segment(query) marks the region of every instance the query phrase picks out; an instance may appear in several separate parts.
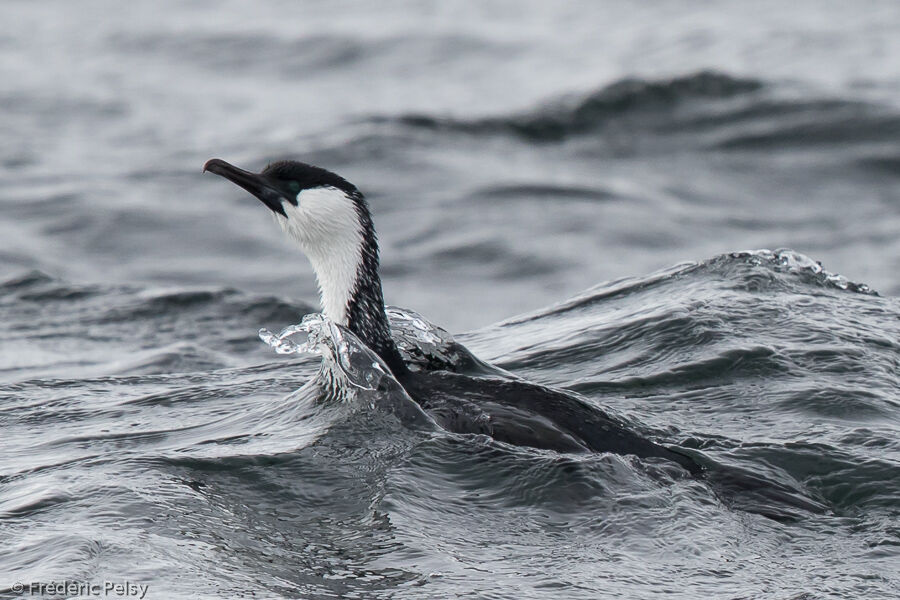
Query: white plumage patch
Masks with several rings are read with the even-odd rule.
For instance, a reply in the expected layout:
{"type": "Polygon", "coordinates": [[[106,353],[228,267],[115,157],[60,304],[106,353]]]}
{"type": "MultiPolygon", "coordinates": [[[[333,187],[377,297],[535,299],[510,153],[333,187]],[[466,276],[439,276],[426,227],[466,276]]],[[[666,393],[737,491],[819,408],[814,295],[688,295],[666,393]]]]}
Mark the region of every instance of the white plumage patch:
{"type": "Polygon", "coordinates": [[[301,191],[297,196],[298,207],[287,203],[282,204],[288,218],[274,212],[276,220],[286,234],[297,242],[309,259],[316,274],[324,314],[333,321],[346,326],[348,305],[353,294],[361,257],[363,239],[358,215],[354,201],[342,191],[333,187],[319,187],[301,191]]]}

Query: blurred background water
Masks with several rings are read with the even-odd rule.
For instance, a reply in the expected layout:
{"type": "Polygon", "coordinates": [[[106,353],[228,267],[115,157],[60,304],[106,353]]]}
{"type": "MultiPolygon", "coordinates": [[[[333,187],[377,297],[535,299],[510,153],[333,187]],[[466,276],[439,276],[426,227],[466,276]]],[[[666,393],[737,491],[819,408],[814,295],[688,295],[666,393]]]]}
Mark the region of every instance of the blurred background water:
{"type": "Polygon", "coordinates": [[[370,195],[381,236],[388,302],[416,308],[455,330],[475,327],[561,299],[603,279],[640,274],[678,262],[751,247],[793,247],[887,294],[900,290],[897,198],[900,120],[900,13],[894,3],[714,3],[655,2],[638,8],[611,3],[386,3],[367,10],[352,3],[205,3],[9,2],[3,8],[8,27],[2,39],[3,270],[37,269],[78,281],[223,285],[307,299],[315,298],[310,269],[280,238],[270,236],[270,219],[240,193],[199,177],[199,166],[212,155],[255,168],[274,158],[297,157],[339,171],[370,195]]]}
{"type": "Polygon", "coordinates": [[[8,550],[0,561],[1,590],[18,581],[126,577],[153,582],[151,597],[206,596],[363,597],[751,597],[792,598],[896,596],[900,462],[897,432],[900,251],[900,6],[893,2],[463,2],[83,2],[6,0],[0,7],[0,215],[0,528],[8,550]],[[663,439],[701,447],[778,477],[795,478],[837,513],[788,527],[718,505],[699,484],[653,475],[629,459],[534,456],[454,437],[410,441],[351,418],[334,426],[305,422],[287,395],[309,378],[316,362],[274,358],[254,337],[257,327],[292,324],[317,304],[312,270],[251,197],[199,171],[213,155],[254,170],[274,159],[293,158],[331,168],[359,186],[370,200],[381,242],[386,297],[457,333],[484,357],[545,383],[573,388],[638,420],[663,439]],[[858,295],[818,276],[804,259],[713,258],[726,252],[789,246],[883,296],[858,295]],[[595,299],[558,314],[544,309],[603,281],[627,278],[586,295],[595,299]],[[647,275],[683,261],[699,261],[695,271],[647,275]],[[525,311],[531,317],[490,326],[525,311]]]}

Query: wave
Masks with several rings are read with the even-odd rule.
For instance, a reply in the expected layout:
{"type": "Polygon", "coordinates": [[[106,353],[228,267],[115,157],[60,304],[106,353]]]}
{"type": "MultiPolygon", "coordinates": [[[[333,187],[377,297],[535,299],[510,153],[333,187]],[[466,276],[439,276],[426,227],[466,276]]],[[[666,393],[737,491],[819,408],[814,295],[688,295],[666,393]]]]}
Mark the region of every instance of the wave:
{"type": "Polygon", "coordinates": [[[312,305],[287,300],[278,297],[249,295],[232,288],[222,287],[202,288],[198,287],[186,288],[171,287],[165,288],[149,288],[133,286],[105,286],[72,283],[39,270],[32,270],[9,277],[0,282],[0,302],[25,308],[29,304],[45,305],[51,302],[72,302],[90,300],[102,296],[104,300],[96,302],[98,309],[101,305],[105,308],[91,319],[103,323],[175,315],[191,311],[208,312],[214,308],[222,313],[245,314],[265,320],[291,318],[313,311],[312,305]]]}
{"type": "Polygon", "coordinates": [[[703,280],[714,279],[734,289],[744,289],[748,291],[763,291],[767,289],[811,293],[810,287],[850,292],[864,295],[879,296],[878,292],[870,288],[867,284],[854,282],[841,275],[825,270],[821,262],[790,249],[760,249],[727,253],[699,262],[682,263],[643,277],[629,277],[599,284],[574,297],[556,305],[501,322],[497,326],[510,326],[566,313],[611,299],[628,297],[645,291],[675,284],[686,279],[703,280]]]}
{"type": "MultiPolygon", "coordinates": [[[[752,409],[785,417],[843,418],[879,421],[891,412],[889,396],[875,391],[854,398],[865,411],[836,415],[821,404],[840,392],[846,375],[860,371],[864,360],[871,360],[846,333],[845,321],[821,322],[819,314],[849,296],[883,302],[870,288],[823,269],[820,263],[796,252],[782,249],[730,253],[696,264],[679,266],[643,279],[604,285],[562,306],[506,322],[498,327],[534,331],[531,324],[540,324],[541,336],[525,338],[512,332],[520,352],[499,362],[505,370],[488,374],[493,377],[513,377],[508,371],[534,372],[544,366],[557,377],[579,371],[580,377],[563,385],[608,406],[609,397],[624,394],[678,394],[692,389],[719,390],[713,397],[722,404],[714,410],[737,411],[743,386],[771,388],[774,398],[752,409]],[[817,379],[821,389],[797,389],[788,382],[794,378],[817,379]],[[785,298],[792,298],[797,310],[778,310],[785,298]],[[604,321],[605,310],[615,313],[614,320],[604,321]]],[[[841,507],[831,488],[815,486],[804,491],[803,480],[811,475],[798,467],[795,452],[777,452],[770,444],[760,444],[760,452],[750,459],[736,462],[731,454],[742,444],[716,435],[707,438],[696,432],[683,442],[686,447],[716,449],[712,454],[693,456],[706,469],[704,477],[730,506],[780,519],[795,519],[804,511],[824,511],[823,498],[841,507]],[[765,470],[751,464],[755,458],[766,456],[765,470]]],[[[316,353],[324,357],[319,379],[341,399],[367,394],[365,404],[434,431],[434,422],[415,405],[379,358],[349,332],[320,315],[314,315],[276,335],[262,330],[261,338],[281,353],[316,353]],[[296,333],[308,334],[309,340],[301,345],[289,340],[296,333]]],[[[400,332],[407,346],[427,342],[427,352],[445,356],[436,368],[457,371],[458,362],[447,359],[445,349],[456,340],[414,313],[392,308],[392,319],[417,323],[417,328],[400,332]]],[[[886,319],[897,317],[889,305],[876,304],[865,309],[886,319]]],[[[659,439],[671,439],[677,430],[657,433],[659,439]]],[[[900,382],[884,380],[885,390],[900,382]]]]}
{"type": "Polygon", "coordinates": [[[697,100],[716,101],[752,93],[764,88],[759,80],[738,78],[711,71],[702,72],[666,80],[655,81],[632,78],[622,80],[582,97],[567,97],[523,114],[472,120],[460,120],[420,114],[408,114],[395,119],[376,118],[375,121],[393,121],[409,127],[460,132],[471,134],[509,134],[537,142],[560,141],[569,137],[596,131],[609,121],[628,114],[667,111],[684,102],[697,100]]]}
{"type": "Polygon", "coordinates": [[[728,253],[705,261],[675,266],[655,274],[602,284],[562,304],[506,321],[474,336],[508,340],[507,351],[498,360],[501,367],[567,388],[623,411],[642,415],[642,421],[664,425],[658,434],[705,451],[719,463],[747,469],[782,483],[799,482],[805,493],[840,511],[889,508],[900,492],[893,480],[896,469],[891,466],[898,449],[890,431],[898,406],[894,395],[900,384],[895,358],[900,349],[900,302],[880,296],[866,286],[825,270],[819,262],[789,250],[728,253]],[[866,471],[875,478],[849,494],[838,473],[852,473],[851,464],[873,466],[866,471]],[[790,432],[780,439],[766,431],[790,432]]]}
{"type": "Polygon", "coordinates": [[[229,288],[152,288],[71,283],[39,271],[29,271],[0,281],[0,305],[10,322],[19,324],[6,334],[8,340],[31,347],[31,352],[19,352],[9,364],[0,366],[0,373],[21,377],[27,373],[40,377],[78,373],[85,378],[106,375],[143,375],[192,371],[203,372],[218,368],[228,368],[245,363],[248,356],[260,355],[251,335],[261,324],[291,321],[313,310],[311,305],[270,296],[254,296],[229,288]]]}
{"type": "MultiPolygon", "coordinates": [[[[463,336],[477,348],[504,347],[490,376],[508,377],[510,371],[536,381],[573,391],[637,424],[650,438],[705,453],[709,480],[733,507],[782,518],[797,518],[793,507],[821,508],[820,501],[837,510],[881,506],[899,492],[879,478],[892,472],[888,462],[870,472],[879,480],[858,494],[848,495],[835,479],[808,464],[808,452],[796,453],[789,444],[819,439],[813,434],[793,436],[788,442],[774,442],[734,423],[744,418],[785,425],[814,423],[827,431],[851,424],[869,429],[868,439],[855,438],[823,452],[840,459],[843,471],[851,461],[873,461],[871,439],[891,440],[884,427],[897,407],[891,392],[900,384],[892,364],[898,351],[897,304],[862,285],[825,270],[818,262],[788,250],[728,253],[699,263],[679,265],[649,276],[602,284],[565,303],[463,336]],[[749,485],[757,491],[736,500],[749,485]],[[854,408],[841,410],[842,398],[854,408]]],[[[297,370],[280,363],[258,363],[264,353],[250,350],[247,325],[282,302],[223,289],[149,291],[122,287],[71,297],[72,286],[36,271],[0,283],[0,303],[52,307],[57,303],[81,315],[97,337],[96,343],[63,328],[61,320],[41,318],[39,335],[55,335],[54,343],[64,349],[70,336],[93,366],[59,365],[71,382],[35,379],[3,388],[15,395],[70,388],[72,393],[111,386],[122,399],[111,411],[67,410],[58,414],[59,423],[93,416],[128,414],[193,411],[210,403],[216,417],[195,419],[187,428],[173,415],[169,425],[149,438],[136,431],[92,446],[113,444],[214,457],[283,451],[320,443],[366,447],[375,443],[393,447],[432,438],[439,429],[390,374],[379,358],[343,328],[316,314],[276,336],[263,330],[262,338],[284,354],[315,352],[322,357],[317,376],[309,360],[297,370]],[[146,338],[147,350],[124,352],[121,344],[92,358],[92,345],[109,346],[109,340],[133,335],[136,326],[146,338]],[[155,336],[177,328],[181,344],[160,344],[155,336]],[[238,326],[239,345],[224,341],[221,332],[238,326]],[[311,335],[304,345],[291,342],[290,337],[301,333],[311,335]],[[37,299],[58,288],[57,302],[37,299]],[[72,372],[86,375],[73,385],[72,372]],[[246,398],[262,397],[247,408],[246,398]]],[[[389,314],[403,353],[417,368],[486,373],[483,365],[448,333],[413,312],[391,307],[389,314]]],[[[268,313],[290,322],[300,307],[268,313]]]]}
{"type": "MultiPolygon", "coordinates": [[[[509,135],[532,143],[553,143],[588,135],[606,135],[613,145],[633,145],[627,139],[635,135],[652,136],[658,141],[674,136],[679,148],[699,146],[706,149],[755,151],[774,148],[805,148],[828,145],[881,142],[893,144],[900,132],[900,116],[890,108],[855,100],[810,95],[815,92],[794,90],[789,83],[739,77],[720,72],[706,70],[662,80],[626,78],[584,95],[572,95],[556,99],[521,113],[474,119],[463,119],[425,114],[408,114],[397,117],[374,117],[372,121],[392,123],[409,128],[478,136],[509,135]]],[[[893,170],[896,153],[884,158],[879,153],[869,158],[878,166],[893,170]]]]}
{"type": "MultiPolygon", "coordinates": [[[[841,558],[850,544],[873,556],[889,555],[900,492],[896,430],[900,305],[823,270],[817,262],[787,251],[732,253],[652,274],[601,285],[571,301],[457,338],[527,379],[574,390],[591,403],[620,415],[647,438],[671,444],[705,464],[704,477],[695,478],[673,463],[602,453],[565,453],[504,445],[484,435],[453,435],[413,418],[415,406],[384,372],[376,357],[337,325],[307,321],[323,354],[317,360],[277,357],[251,337],[272,298],[217,288],[153,290],[118,286],[69,297],[79,287],[35,271],[0,283],[0,295],[12,340],[45,343],[56,351],[48,360],[138,358],[227,348],[239,367],[175,366],[180,372],[145,373],[152,360],[126,373],[88,377],[81,368],[65,367],[57,377],[37,377],[31,368],[0,384],[6,449],[0,481],[0,511],[9,530],[24,533],[5,565],[23,573],[39,562],[44,572],[92,564],[113,529],[119,546],[155,567],[154,581],[173,569],[203,577],[233,572],[286,583],[280,595],[296,595],[298,589],[319,591],[352,575],[373,582],[431,583],[433,569],[404,561],[453,540],[476,541],[480,547],[528,542],[525,551],[554,544],[589,549],[585,565],[595,563],[599,543],[613,556],[622,548],[655,548],[669,560],[673,541],[716,554],[736,538],[763,555],[792,531],[826,555],[841,558]],[[323,396],[318,361],[359,382],[340,402],[323,396]],[[75,519],[86,536],[56,535],[75,519]],[[750,512],[793,522],[789,526],[753,516],[750,512]],[[233,313],[258,304],[247,319],[233,313]],[[254,347],[233,345],[238,337],[251,341],[254,347]],[[55,301],[28,300],[51,292],[55,301]],[[825,542],[812,534],[825,528],[825,542]]],[[[391,309],[392,324],[407,341],[406,355],[424,368],[452,369],[464,359],[454,337],[414,313],[391,309]]],[[[297,305],[273,311],[280,323],[295,322],[297,305]]],[[[348,589],[337,585],[327,593],[338,597],[348,589]]]]}

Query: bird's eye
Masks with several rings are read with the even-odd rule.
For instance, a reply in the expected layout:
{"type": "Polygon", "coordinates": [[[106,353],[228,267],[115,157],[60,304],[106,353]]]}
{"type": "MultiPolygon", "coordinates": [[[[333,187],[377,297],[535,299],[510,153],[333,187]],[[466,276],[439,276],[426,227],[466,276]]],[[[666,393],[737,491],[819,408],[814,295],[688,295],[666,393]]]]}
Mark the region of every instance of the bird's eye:
{"type": "Polygon", "coordinates": [[[292,192],[297,193],[299,192],[301,188],[300,184],[296,181],[290,181],[288,185],[292,192]]]}

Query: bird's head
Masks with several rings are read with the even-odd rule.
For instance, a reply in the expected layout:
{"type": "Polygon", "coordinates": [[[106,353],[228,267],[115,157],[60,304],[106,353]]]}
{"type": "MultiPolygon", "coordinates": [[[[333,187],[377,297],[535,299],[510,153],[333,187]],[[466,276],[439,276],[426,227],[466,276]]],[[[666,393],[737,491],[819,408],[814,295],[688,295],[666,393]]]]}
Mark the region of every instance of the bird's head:
{"type": "Polygon", "coordinates": [[[367,204],[356,187],[335,173],[312,165],[294,161],[274,162],[258,173],[243,170],[220,159],[210,159],[202,169],[220,175],[251,193],[269,209],[284,232],[297,243],[309,259],[316,273],[325,315],[343,325],[351,324],[355,305],[368,296],[373,296],[367,303],[375,302],[384,311],[378,274],[378,252],[375,234],[367,204]]]}
{"type": "Polygon", "coordinates": [[[326,247],[332,243],[339,243],[360,233],[361,219],[360,211],[368,213],[362,196],[355,186],[333,172],[311,165],[295,161],[281,161],[270,164],[259,173],[246,171],[219,159],[211,159],[204,164],[203,170],[220,175],[251,193],[273,212],[277,221],[285,232],[297,241],[306,252],[326,247]]]}

